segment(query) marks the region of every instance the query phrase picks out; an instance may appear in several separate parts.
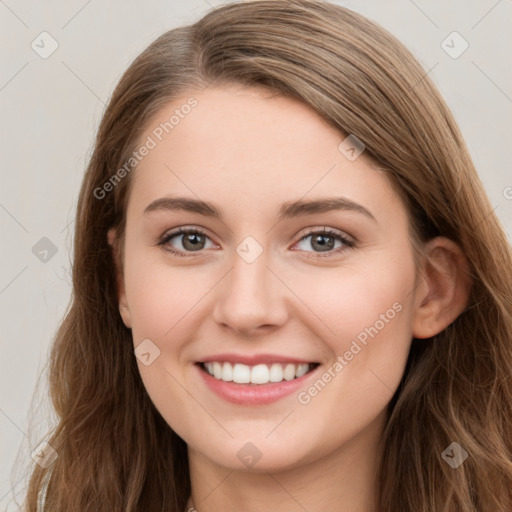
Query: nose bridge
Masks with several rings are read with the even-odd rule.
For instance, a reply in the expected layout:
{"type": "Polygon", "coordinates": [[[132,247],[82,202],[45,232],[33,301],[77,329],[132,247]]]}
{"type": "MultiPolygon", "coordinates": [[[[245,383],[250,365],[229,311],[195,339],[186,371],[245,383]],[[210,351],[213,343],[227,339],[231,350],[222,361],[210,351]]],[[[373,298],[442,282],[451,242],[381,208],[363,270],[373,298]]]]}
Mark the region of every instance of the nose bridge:
{"type": "Polygon", "coordinates": [[[249,236],[236,249],[231,270],[223,281],[216,298],[215,313],[215,319],[220,323],[227,324],[237,331],[250,331],[260,326],[276,325],[282,323],[285,317],[284,288],[269,267],[271,263],[270,253],[249,236]]]}

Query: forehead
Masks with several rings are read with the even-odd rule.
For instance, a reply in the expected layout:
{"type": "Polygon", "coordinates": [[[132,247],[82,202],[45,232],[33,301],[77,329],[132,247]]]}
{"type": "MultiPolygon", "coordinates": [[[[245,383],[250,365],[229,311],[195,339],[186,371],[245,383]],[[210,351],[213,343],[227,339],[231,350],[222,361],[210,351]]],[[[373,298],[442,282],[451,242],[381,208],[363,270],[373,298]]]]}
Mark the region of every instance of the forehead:
{"type": "Polygon", "coordinates": [[[179,150],[180,155],[187,154],[188,159],[205,156],[213,162],[235,160],[246,163],[249,158],[253,160],[276,159],[277,154],[281,155],[279,163],[288,160],[292,162],[298,158],[313,156],[316,162],[321,155],[330,163],[336,155],[340,134],[309,106],[292,98],[285,97],[263,87],[247,87],[239,85],[226,85],[222,87],[208,87],[204,91],[190,92],[166,105],[147,122],[143,138],[151,135],[160,149],[179,150]]]}
{"type": "Polygon", "coordinates": [[[230,85],[219,87],[210,87],[202,91],[190,91],[165,106],[147,122],[141,141],[152,141],[151,148],[138,164],[134,173],[131,194],[139,212],[154,199],[170,194],[186,195],[211,201],[238,205],[258,210],[268,203],[279,203],[308,196],[342,195],[375,203],[378,195],[381,200],[396,201],[387,179],[364,153],[355,160],[349,160],[338,147],[346,137],[324,120],[309,106],[292,98],[285,97],[265,88],[230,85]]]}

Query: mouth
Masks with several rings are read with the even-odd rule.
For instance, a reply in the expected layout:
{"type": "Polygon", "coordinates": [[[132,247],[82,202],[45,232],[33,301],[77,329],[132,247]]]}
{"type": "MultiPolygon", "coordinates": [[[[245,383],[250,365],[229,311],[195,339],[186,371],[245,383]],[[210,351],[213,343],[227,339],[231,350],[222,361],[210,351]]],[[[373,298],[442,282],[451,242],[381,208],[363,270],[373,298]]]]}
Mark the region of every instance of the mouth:
{"type": "Polygon", "coordinates": [[[219,381],[241,384],[261,386],[296,380],[315,370],[321,364],[316,362],[310,363],[278,362],[270,363],[262,363],[251,365],[226,361],[208,361],[196,363],[202,371],[219,381]]]}

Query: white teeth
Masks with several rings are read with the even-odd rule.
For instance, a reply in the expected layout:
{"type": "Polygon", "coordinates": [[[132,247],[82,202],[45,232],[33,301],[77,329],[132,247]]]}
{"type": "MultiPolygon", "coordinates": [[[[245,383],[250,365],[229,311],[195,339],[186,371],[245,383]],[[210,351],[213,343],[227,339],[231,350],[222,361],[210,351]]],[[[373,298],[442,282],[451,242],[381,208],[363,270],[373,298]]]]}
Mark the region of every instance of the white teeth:
{"type": "Polygon", "coordinates": [[[233,367],[232,377],[234,382],[239,383],[250,383],[251,375],[251,370],[249,366],[241,364],[235,364],[233,367]]]}
{"type": "Polygon", "coordinates": [[[271,365],[269,378],[270,382],[281,382],[283,379],[283,369],[281,364],[275,363],[271,365]]]}
{"type": "Polygon", "coordinates": [[[244,384],[250,383],[257,384],[263,384],[279,382],[284,380],[289,381],[301,377],[307,373],[310,367],[309,363],[299,364],[294,364],[290,363],[286,364],[274,363],[270,366],[266,364],[259,364],[252,367],[244,364],[237,363],[233,365],[228,362],[208,362],[203,365],[209,374],[219,380],[244,384]]]}
{"type": "Polygon", "coordinates": [[[213,369],[214,377],[218,379],[220,379],[222,378],[223,370],[222,364],[218,362],[214,362],[213,365],[213,369]]]}
{"type": "Polygon", "coordinates": [[[285,368],[284,367],[283,375],[284,379],[288,381],[295,379],[296,367],[294,364],[287,364],[285,368]]]}
{"type": "Polygon", "coordinates": [[[269,370],[266,364],[261,364],[254,366],[251,370],[251,383],[260,384],[264,384],[269,382],[269,370]]]}
{"type": "Polygon", "coordinates": [[[309,368],[309,364],[305,363],[307,364],[301,364],[297,366],[296,375],[297,379],[298,378],[306,374],[307,373],[309,368]]]}
{"type": "Polygon", "coordinates": [[[227,381],[233,381],[233,368],[231,364],[227,362],[226,361],[223,365],[222,372],[222,380],[227,381]]]}

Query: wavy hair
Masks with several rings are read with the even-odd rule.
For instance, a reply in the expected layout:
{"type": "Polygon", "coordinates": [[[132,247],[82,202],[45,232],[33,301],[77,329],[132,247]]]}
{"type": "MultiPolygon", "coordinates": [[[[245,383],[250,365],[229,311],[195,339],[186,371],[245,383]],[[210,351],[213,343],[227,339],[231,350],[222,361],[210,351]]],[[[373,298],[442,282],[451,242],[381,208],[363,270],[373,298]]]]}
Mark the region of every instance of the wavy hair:
{"type": "Polygon", "coordinates": [[[28,511],[68,512],[72,511],[183,512],[191,489],[186,446],[167,424],[152,403],[141,380],[133,351],[131,331],[125,327],[119,314],[113,254],[107,242],[107,230],[115,226],[122,241],[125,224],[125,211],[132,174],[116,183],[113,191],[98,199],[98,191],[131,156],[150,117],[164,105],[183,94],[212,84],[235,83],[251,86],[260,85],[308,104],[342,134],[353,134],[365,144],[366,152],[386,173],[408,211],[414,247],[440,234],[458,243],[467,258],[473,283],[467,309],[449,326],[433,338],[413,341],[402,380],[389,405],[377,482],[379,512],[510,512],[512,508],[512,258],[510,245],[486,195],[453,116],[423,68],[396,38],[368,19],[348,9],[318,0],[257,0],[220,6],[192,25],[169,30],[157,39],[134,60],[118,83],[104,113],[80,192],[76,215],[71,304],[51,346],[49,373],[50,395],[58,420],[46,439],[59,455],[49,467],[32,466],[25,506],[28,511]],[[443,459],[441,453],[455,440],[470,454],[461,466],[453,470],[443,459]]]}

